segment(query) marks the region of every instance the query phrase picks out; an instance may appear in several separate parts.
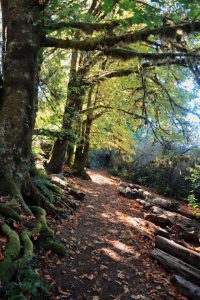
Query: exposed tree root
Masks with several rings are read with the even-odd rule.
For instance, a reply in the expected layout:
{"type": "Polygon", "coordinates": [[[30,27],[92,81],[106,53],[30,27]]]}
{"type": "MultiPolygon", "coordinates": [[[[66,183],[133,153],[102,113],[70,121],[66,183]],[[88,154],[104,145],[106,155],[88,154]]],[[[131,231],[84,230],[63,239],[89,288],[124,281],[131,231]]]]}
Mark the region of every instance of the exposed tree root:
{"type": "Polygon", "coordinates": [[[1,233],[9,239],[4,254],[4,258],[0,263],[0,280],[5,283],[10,281],[18,271],[25,269],[31,260],[33,255],[34,246],[33,244],[46,250],[51,250],[59,255],[65,256],[66,252],[65,246],[55,240],[54,239],[54,231],[47,225],[46,216],[46,210],[50,212],[58,215],[70,212],[71,213],[70,203],[66,202],[65,201],[68,195],[66,191],[51,182],[46,182],[48,183],[46,187],[51,190],[54,195],[58,195],[59,197],[53,199],[48,199],[30,177],[29,175],[26,181],[22,188],[22,194],[20,189],[15,182],[4,177],[0,177],[0,195],[5,196],[10,196],[10,199],[5,202],[0,203],[0,217],[4,223],[1,226],[1,233]],[[10,226],[5,223],[7,219],[9,219],[28,225],[28,229],[23,230],[21,233],[17,233],[15,229],[11,229],[13,222],[10,226]],[[24,219],[23,214],[27,216],[35,216],[36,219],[31,227],[24,219]],[[59,203],[60,207],[55,206],[59,203]],[[27,202],[29,206],[25,203],[27,202]]]}
{"type": "Polygon", "coordinates": [[[26,204],[22,195],[20,189],[14,180],[15,179],[10,179],[9,176],[2,176],[1,174],[0,179],[0,195],[4,196],[6,195],[10,195],[14,200],[15,198],[17,203],[18,202],[25,213],[29,215],[33,215],[32,214],[30,210],[26,204]]]}
{"type": "Polygon", "coordinates": [[[35,227],[32,232],[35,232],[40,234],[38,240],[40,246],[45,249],[51,250],[56,253],[60,255],[66,255],[66,250],[64,246],[60,243],[58,243],[53,240],[54,236],[54,234],[53,230],[48,227],[46,220],[46,214],[45,210],[39,207],[31,207],[32,212],[33,212],[37,219],[37,223],[35,227]]]}
{"type": "Polygon", "coordinates": [[[30,231],[24,230],[19,237],[18,233],[10,228],[7,224],[2,224],[1,229],[3,235],[7,236],[9,241],[5,252],[3,261],[0,262],[0,279],[4,282],[9,282],[17,271],[26,267],[31,260],[33,255],[33,244],[30,237],[36,238],[34,237],[38,235],[37,243],[39,247],[50,250],[60,255],[66,255],[65,246],[53,240],[54,236],[53,230],[48,227],[46,220],[46,214],[45,210],[39,207],[30,207],[31,210],[36,217],[36,224],[34,228],[30,231]],[[20,253],[21,247],[20,238],[23,246],[23,253],[20,258],[20,253]]]}
{"type": "Polygon", "coordinates": [[[13,219],[17,221],[21,221],[21,216],[20,218],[19,214],[16,213],[13,208],[9,207],[9,205],[5,204],[0,204],[0,214],[4,216],[5,218],[9,218],[13,219]]]}
{"type": "Polygon", "coordinates": [[[27,264],[32,258],[33,254],[33,244],[30,238],[30,232],[26,231],[23,231],[21,235],[21,239],[23,244],[24,254],[22,258],[17,261],[17,266],[20,268],[24,268],[27,264]]]}
{"type": "Polygon", "coordinates": [[[5,224],[4,223],[1,227],[2,233],[8,237],[9,241],[5,252],[5,256],[3,260],[3,261],[0,262],[0,278],[5,282],[9,282],[12,277],[15,271],[13,266],[13,262],[17,259],[20,253],[20,240],[18,234],[7,225],[5,224]]]}

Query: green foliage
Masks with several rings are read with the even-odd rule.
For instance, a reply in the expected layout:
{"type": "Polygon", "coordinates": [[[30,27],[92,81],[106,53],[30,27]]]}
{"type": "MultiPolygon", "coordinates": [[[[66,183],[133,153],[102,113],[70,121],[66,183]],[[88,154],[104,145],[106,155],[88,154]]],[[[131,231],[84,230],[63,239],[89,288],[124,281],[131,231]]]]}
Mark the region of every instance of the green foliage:
{"type": "Polygon", "coordinates": [[[189,190],[189,187],[185,178],[185,173],[182,174],[180,169],[182,157],[177,155],[173,154],[169,155],[164,155],[153,161],[144,166],[142,166],[138,169],[133,170],[133,178],[141,184],[152,188],[159,193],[172,197],[181,198],[185,198],[189,190]]]}
{"type": "Polygon", "coordinates": [[[103,2],[103,8],[105,13],[108,13],[112,11],[114,4],[114,0],[105,0],[101,1],[103,2]]]}
{"type": "Polygon", "coordinates": [[[0,154],[5,154],[7,150],[5,147],[0,147],[0,154]]]}
{"type": "Polygon", "coordinates": [[[38,299],[38,294],[42,294],[44,296],[48,296],[49,294],[49,288],[42,278],[39,278],[34,270],[29,266],[18,273],[18,281],[16,282],[11,282],[6,285],[1,291],[0,289],[0,295],[5,296],[4,294],[6,293],[6,299],[11,300],[25,300],[30,299],[30,298],[34,300],[38,299]]]}
{"type": "MultiPolygon", "coordinates": [[[[152,146],[151,136],[147,135],[146,138],[146,142],[142,141],[142,137],[134,136],[136,144],[135,151],[132,157],[132,161],[124,160],[120,154],[112,156],[112,175],[119,175],[124,178],[148,187],[155,190],[156,192],[179,199],[187,199],[192,187],[192,182],[188,179],[189,173],[188,168],[194,166],[199,160],[199,151],[198,147],[184,146],[180,144],[170,142],[163,145],[155,142],[152,146]]],[[[199,188],[199,183],[198,178],[199,174],[197,169],[193,180],[196,184],[195,189],[197,192],[199,188]]],[[[189,200],[193,201],[192,196],[189,200]]]]}
{"type": "Polygon", "coordinates": [[[197,164],[193,167],[189,168],[190,173],[190,177],[188,177],[188,178],[191,183],[191,189],[190,194],[187,199],[191,206],[196,208],[198,207],[199,209],[200,205],[200,164],[197,164]]]}

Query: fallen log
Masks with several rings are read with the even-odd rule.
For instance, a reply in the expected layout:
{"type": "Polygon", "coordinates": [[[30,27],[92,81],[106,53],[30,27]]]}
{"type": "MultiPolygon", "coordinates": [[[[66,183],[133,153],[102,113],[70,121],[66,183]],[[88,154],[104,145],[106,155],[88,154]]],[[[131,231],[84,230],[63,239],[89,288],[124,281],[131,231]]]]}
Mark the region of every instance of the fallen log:
{"type": "Polygon", "coordinates": [[[132,217],[132,223],[134,226],[140,233],[144,235],[148,235],[150,238],[154,238],[155,235],[161,235],[159,236],[169,237],[169,233],[165,230],[159,227],[152,223],[141,218],[134,217],[133,219],[132,217]]]}
{"type": "Polygon", "coordinates": [[[190,250],[185,247],[178,244],[171,240],[167,239],[164,237],[157,235],[155,238],[155,247],[176,257],[182,260],[192,266],[198,269],[200,269],[200,254],[194,251],[190,250]]]}
{"type": "Polygon", "coordinates": [[[139,189],[135,188],[133,188],[133,189],[129,187],[130,186],[125,187],[121,185],[119,185],[118,189],[120,194],[121,194],[125,197],[129,199],[134,199],[139,198],[143,199],[144,198],[143,195],[143,191],[139,189]]]}
{"type": "Polygon", "coordinates": [[[170,235],[169,234],[167,231],[157,226],[153,223],[146,220],[144,220],[141,222],[141,226],[145,226],[155,237],[157,235],[162,236],[168,238],[169,238],[170,235]]]}
{"type": "Polygon", "coordinates": [[[151,204],[145,200],[144,200],[137,198],[136,197],[135,201],[143,206],[144,209],[149,210],[151,208],[151,204]]]}
{"type": "Polygon", "coordinates": [[[153,213],[152,216],[148,216],[147,219],[152,221],[152,222],[156,221],[155,222],[156,225],[161,225],[161,224],[164,219],[168,219],[177,231],[180,237],[183,238],[188,241],[199,241],[200,235],[200,223],[196,221],[183,216],[178,213],[165,210],[155,206],[151,206],[150,211],[153,213]],[[161,220],[161,223],[159,224],[159,220],[161,220]]]}
{"type": "Polygon", "coordinates": [[[151,252],[151,256],[162,264],[166,269],[170,271],[174,271],[190,281],[194,282],[195,283],[200,284],[200,270],[197,269],[181,260],[161,250],[156,248],[151,252]]]}
{"type": "Polygon", "coordinates": [[[181,210],[180,208],[177,212],[178,213],[181,215],[182,215],[192,220],[194,220],[198,222],[200,222],[200,216],[195,215],[181,210]]]}
{"type": "Polygon", "coordinates": [[[153,206],[158,206],[158,207],[172,211],[176,211],[178,209],[178,205],[180,205],[175,201],[167,200],[163,198],[160,197],[152,198],[151,194],[150,196],[148,195],[149,193],[145,196],[145,193],[144,195],[146,200],[153,206]]]}
{"type": "Polygon", "coordinates": [[[178,202],[169,200],[159,197],[157,197],[152,193],[143,189],[138,185],[134,184],[130,184],[123,182],[122,181],[119,185],[118,189],[120,194],[121,194],[127,198],[130,199],[139,200],[137,199],[145,200],[151,206],[155,206],[155,205],[168,210],[175,211],[177,210],[179,205],[178,202]]]}
{"type": "Polygon", "coordinates": [[[159,215],[153,214],[147,213],[149,214],[144,214],[145,221],[146,220],[147,220],[154,223],[154,224],[164,226],[171,226],[172,224],[172,222],[164,215],[159,215]]]}
{"type": "Polygon", "coordinates": [[[200,298],[200,287],[192,283],[180,276],[176,275],[172,277],[172,284],[173,284],[177,287],[178,291],[189,299],[192,300],[199,300],[200,298]]]}
{"type": "Polygon", "coordinates": [[[132,218],[131,219],[131,223],[132,227],[140,233],[144,238],[151,239],[151,236],[145,229],[144,227],[143,229],[141,225],[144,220],[140,218],[134,217],[132,218]]]}

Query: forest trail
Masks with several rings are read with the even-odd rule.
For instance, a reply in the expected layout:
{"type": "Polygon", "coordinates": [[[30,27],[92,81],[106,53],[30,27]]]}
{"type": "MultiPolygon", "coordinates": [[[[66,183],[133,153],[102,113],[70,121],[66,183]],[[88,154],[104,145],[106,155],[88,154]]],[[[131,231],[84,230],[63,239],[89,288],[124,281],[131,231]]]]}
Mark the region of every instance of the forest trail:
{"type": "Polygon", "coordinates": [[[76,178],[73,180],[86,195],[84,203],[72,221],[65,222],[60,228],[59,233],[68,246],[70,255],[64,260],[58,260],[57,265],[52,267],[47,258],[46,272],[57,288],[52,299],[84,300],[85,299],[90,300],[119,299],[123,300],[138,299],[144,300],[157,299],[167,300],[174,299],[187,299],[177,294],[170,282],[170,278],[163,269],[153,259],[149,258],[149,254],[153,246],[153,241],[139,232],[134,222],[133,217],[143,217],[143,212],[141,206],[133,200],[126,199],[118,194],[117,189],[118,181],[111,178],[103,171],[89,171],[92,181],[87,181],[76,178]]]}

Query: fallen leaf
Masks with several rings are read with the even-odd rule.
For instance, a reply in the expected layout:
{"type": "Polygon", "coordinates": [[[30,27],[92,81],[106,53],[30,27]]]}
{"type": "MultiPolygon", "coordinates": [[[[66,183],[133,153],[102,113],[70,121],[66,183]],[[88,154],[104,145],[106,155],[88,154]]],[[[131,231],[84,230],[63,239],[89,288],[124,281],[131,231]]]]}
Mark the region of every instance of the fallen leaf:
{"type": "Polygon", "coordinates": [[[117,277],[121,279],[125,278],[125,276],[122,271],[118,271],[117,273],[117,277]]]}
{"type": "Polygon", "coordinates": [[[80,276],[80,278],[85,279],[93,280],[95,277],[95,275],[93,274],[88,275],[90,274],[84,274],[80,276]]]}
{"type": "Polygon", "coordinates": [[[2,243],[6,243],[8,241],[7,237],[0,237],[0,240],[2,243]]]}
{"type": "Polygon", "coordinates": [[[23,225],[17,222],[13,222],[12,226],[17,229],[22,229],[25,227],[23,225]]]}
{"type": "Polygon", "coordinates": [[[58,287],[58,292],[63,295],[68,296],[70,296],[70,292],[69,291],[65,291],[60,287],[58,287]]]}
{"type": "Polygon", "coordinates": [[[108,269],[109,268],[105,265],[100,265],[100,270],[108,269]]]}
{"type": "Polygon", "coordinates": [[[125,285],[123,286],[124,292],[125,294],[129,292],[129,289],[127,285],[125,285]]]}
{"type": "Polygon", "coordinates": [[[34,240],[37,240],[40,234],[39,232],[32,232],[32,236],[34,240]]]}

